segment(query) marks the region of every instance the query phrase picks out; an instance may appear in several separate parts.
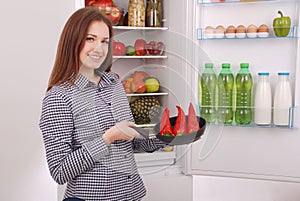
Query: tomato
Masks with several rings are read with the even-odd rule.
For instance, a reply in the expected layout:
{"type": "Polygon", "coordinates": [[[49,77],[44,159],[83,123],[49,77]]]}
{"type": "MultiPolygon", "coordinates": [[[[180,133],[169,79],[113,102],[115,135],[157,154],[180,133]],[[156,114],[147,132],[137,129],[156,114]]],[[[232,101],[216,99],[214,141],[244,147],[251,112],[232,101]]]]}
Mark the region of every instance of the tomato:
{"type": "Polygon", "coordinates": [[[125,55],[126,51],[126,47],[124,43],[116,41],[114,41],[113,44],[113,55],[116,56],[121,56],[125,55]]]}

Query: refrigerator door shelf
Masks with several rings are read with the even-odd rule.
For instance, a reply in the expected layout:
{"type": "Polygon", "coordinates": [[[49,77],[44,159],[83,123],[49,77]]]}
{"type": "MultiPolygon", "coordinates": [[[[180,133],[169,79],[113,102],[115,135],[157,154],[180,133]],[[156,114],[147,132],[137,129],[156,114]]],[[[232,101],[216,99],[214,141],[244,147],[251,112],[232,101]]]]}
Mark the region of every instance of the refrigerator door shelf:
{"type": "Polygon", "coordinates": [[[221,4],[236,3],[247,3],[252,2],[250,3],[261,2],[275,2],[280,0],[198,0],[198,4],[221,4]]]}
{"type": "Polygon", "coordinates": [[[258,32],[257,34],[253,35],[250,34],[252,33],[245,33],[243,36],[237,35],[241,33],[235,34],[236,33],[230,34],[223,34],[221,38],[219,34],[209,33],[205,33],[205,28],[198,28],[197,31],[197,40],[238,40],[257,39],[283,39],[298,38],[299,36],[298,30],[298,26],[291,26],[290,31],[288,36],[284,37],[276,37],[273,30],[273,26],[269,28],[269,32],[260,33],[258,32]]]}

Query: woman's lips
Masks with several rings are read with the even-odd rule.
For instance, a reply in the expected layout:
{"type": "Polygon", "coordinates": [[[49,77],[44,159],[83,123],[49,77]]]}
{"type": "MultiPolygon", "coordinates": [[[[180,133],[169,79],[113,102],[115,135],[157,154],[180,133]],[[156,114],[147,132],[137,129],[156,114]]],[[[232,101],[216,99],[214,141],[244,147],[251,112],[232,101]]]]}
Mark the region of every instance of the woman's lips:
{"type": "Polygon", "coordinates": [[[100,59],[102,57],[99,55],[89,55],[90,58],[95,59],[100,59]]]}

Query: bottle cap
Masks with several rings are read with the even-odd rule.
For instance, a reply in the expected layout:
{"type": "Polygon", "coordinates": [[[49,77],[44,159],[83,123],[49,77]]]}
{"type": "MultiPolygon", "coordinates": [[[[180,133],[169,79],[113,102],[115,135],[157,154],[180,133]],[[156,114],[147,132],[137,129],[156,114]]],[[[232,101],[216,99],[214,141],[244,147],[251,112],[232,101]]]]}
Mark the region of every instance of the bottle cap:
{"type": "Polygon", "coordinates": [[[205,63],[205,68],[213,68],[213,63],[205,63]]]}
{"type": "Polygon", "coordinates": [[[287,72],[278,72],[279,77],[281,75],[289,75],[291,73],[287,72]]]}
{"type": "Polygon", "coordinates": [[[258,75],[267,75],[268,77],[269,73],[270,72],[258,72],[258,75]]]}
{"type": "Polygon", "coordinates": [[[230,68],[230,64],[228,63],[223,63],[222,66],[222,68],[230,68]]]}
{"type": "Polygon", "coordinates": [[[248,68],[249,67],[249,63],[240,63],[240,68],[248,68]]]}

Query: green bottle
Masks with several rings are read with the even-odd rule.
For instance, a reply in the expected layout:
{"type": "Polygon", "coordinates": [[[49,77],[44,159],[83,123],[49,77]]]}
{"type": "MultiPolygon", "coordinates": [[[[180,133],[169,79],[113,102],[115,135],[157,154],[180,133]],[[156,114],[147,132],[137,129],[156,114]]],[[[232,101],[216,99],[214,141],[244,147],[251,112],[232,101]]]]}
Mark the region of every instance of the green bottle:
{"type": "Polygon", "coordinates": [[[222,69],[218,77],[218,123],[231,124],[232,124],[233,120],[233,108],[232,110],[233,97],[234,77],[232,72],[230,69],[230,64],[228,63],[223,63],[222,65],[222,69]]]}
{"type": "Polygon", "coordinates": [[[216,122],[216,101],[215,99],[216,95],[217,77],[213,69],[213,64],[211,63],[207,63],[206,62],[204,71],[201,76],[201,102],[200,113],[203,118],[206,119],[207,122],[212,123],[216,122]]]}
{"type": "Polygon", "coordinates": [[[251,74],[248,68],[250,64],[246,63],[241,63],[240,66],[240,70],[237,75],[236,78],[236,103],[235,120],[236,124],[241,125],[247,125],[251,124],[253,115],[252,112],[252,94],[253,82],[251,74]]]}

